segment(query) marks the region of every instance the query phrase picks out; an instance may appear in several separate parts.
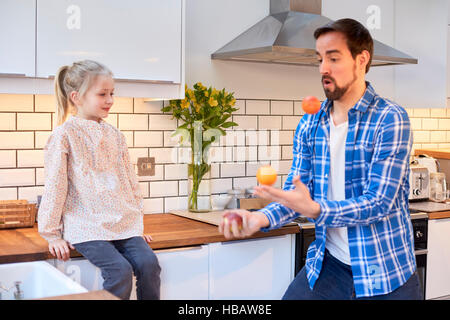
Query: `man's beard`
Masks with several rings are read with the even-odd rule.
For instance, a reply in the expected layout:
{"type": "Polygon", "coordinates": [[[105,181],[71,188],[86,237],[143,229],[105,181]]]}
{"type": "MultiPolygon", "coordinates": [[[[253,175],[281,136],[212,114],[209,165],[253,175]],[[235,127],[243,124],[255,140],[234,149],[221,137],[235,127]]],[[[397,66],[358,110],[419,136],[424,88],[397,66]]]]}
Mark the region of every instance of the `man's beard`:
{"type": "Polygon", "coordinates": [[[324,92],[328,100],[337,100],[341,99],[348,90],[351,85],[356,81],[356,74],[354,69],[353,71],[353,78],[348,84],[343,87],[339,87],[336,83],[335,79],[329,76],[322,76],[322,83],[323,85],[323,80],[326,79],[330,81],[334,84],[334,91],[330,91],[330,90],[324,88],[324,92]]]}

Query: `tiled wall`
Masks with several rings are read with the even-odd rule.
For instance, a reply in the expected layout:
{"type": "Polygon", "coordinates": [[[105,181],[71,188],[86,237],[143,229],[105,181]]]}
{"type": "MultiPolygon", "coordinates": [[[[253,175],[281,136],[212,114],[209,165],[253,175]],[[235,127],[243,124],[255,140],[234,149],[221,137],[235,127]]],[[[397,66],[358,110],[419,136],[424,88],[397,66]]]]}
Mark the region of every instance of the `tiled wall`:
{"type": "MultiPolygon", "coordinates": [[[[212,165],[212,194],[225,193],[232,188],[248,188],[256,184],[255,175],[258,167],[263,163],[271,163],[280,173],[275,186],[281,187],[289,171],[292,158],[292,143],[294,131],[302,115],[300,101],[241,100],[235,104],[239,109],[232,118],[240,126],[229,130],[226,135],[211,149],[212,165]]],[[[186,164],[189,160],[189,147],[177,147],[177,142],[170,137],[171,133],[179,124],[168,115],[161,113],[162,102],[144,102],[143,99],[116,97],[115,102],[107,121],[121,130],[126,137],[132,162],[136,163],[138,157],[155,156],[156,164],[155,176],[139,178],[146,213],[168,212],[175,209],[185,209],[187,205],[187,171],[186,164]]],[[[16,95],[0,94],[0,200],[9,199],[25,199],[35,202],[37,195],[43,193],[44,177],[44,160],[43,148],[56,122],[53,114],[55,102],[52,95],[16,95]]],[[[415,148],[450,148],[450,109],[408,109],[414,131],[415,148]]]]}

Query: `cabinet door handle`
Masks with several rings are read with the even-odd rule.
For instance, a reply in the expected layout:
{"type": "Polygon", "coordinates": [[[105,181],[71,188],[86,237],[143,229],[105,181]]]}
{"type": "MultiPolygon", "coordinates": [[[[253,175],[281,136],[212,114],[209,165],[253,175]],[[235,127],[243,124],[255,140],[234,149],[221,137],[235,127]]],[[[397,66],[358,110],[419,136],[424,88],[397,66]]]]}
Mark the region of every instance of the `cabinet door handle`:
{"type": "Polygon", "coordinates": [[[26,74],[16,73],[0,73],[0,76],[11,77],[26,77],[26,74]]]}
{"type": "Polygon", "coordinates": [[[203,246],[201,245],[199,245],[197,246],[182,247],[178,248],[160,249],[158,250],[156,249],[153,251],[156,253],[174,252],[186,251],[191,250],[197,250],[202,249],[203,246]]]}
{"type": "Polygon", "coordinates": [[[428,250],[426,249],[422,249],[420,250],[415,250],[415,255],[424,255],[428,253],[428,250]]]}

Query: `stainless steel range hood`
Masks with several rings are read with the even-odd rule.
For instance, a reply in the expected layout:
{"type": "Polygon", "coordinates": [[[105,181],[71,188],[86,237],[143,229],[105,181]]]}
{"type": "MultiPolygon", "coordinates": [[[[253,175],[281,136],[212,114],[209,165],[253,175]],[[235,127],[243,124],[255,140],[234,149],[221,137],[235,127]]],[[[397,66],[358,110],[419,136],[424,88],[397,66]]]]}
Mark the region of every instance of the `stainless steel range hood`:
{"type": "MultiPolygon", "coordinates": [[[[321,0],[270,0],[270,15],[262,20],[211,55],[211,59],[270,63],[296,65],[318,66],[315,50],[315,40],[313,34],[316,28],[323,26],[332,20],[321,15],[321,0]]],[[[374,39],[374,52],[371,66],[406,64],[417,64],[418,60],[374,39]]]]}

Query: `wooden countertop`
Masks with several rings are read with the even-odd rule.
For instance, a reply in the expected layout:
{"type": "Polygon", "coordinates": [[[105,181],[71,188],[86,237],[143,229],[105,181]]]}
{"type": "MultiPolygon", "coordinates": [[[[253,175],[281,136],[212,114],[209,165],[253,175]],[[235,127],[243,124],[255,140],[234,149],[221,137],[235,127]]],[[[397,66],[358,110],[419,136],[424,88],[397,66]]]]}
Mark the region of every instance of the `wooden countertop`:
{"type": "Polygon", "coordinates": [[[415,155],[426,154],[429,156],[440,159],[450,159],[450,149],[446,148],[447,149],[442,148],[444,149],[415,149],[414,154],[415,155]]]}
{"type": "MultiPolygon", "coordinates": [[[[167,213],[162,214],[152,214],[144,215],[144,233],[152,236],[153,240],[150,244],[150,247],[155,250],[160,249],[172,248],[205,244],[215,242],[220,242],[231,241],[224,238],[224,236],[218,232],[217,226],[197,221],[167,213]]],[[[0,263],[9,263],[33,261],[51,259],[55,258],[48,251],[48,244],[38,233],[36,225],[32,228],[4,229],[0,231],[0,263]]],[[[249,238],[258,238],[298,233],[300,229],[297,225],[291,225],[267,232],[258,232],[249,238]]],[[[80,257],[79,253],[73,250],[71,250],[71,257],[80,257]]]]}
{"type": "Polygon", "coordinates": [[[39,299],[36,300],[120,300],[120,298],[119,298],[105,290],[100,290],[98,291],[93,291],[85,293],[78,294],[74,294],[58,296],[39,299]]]}

